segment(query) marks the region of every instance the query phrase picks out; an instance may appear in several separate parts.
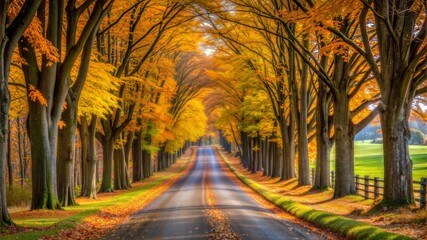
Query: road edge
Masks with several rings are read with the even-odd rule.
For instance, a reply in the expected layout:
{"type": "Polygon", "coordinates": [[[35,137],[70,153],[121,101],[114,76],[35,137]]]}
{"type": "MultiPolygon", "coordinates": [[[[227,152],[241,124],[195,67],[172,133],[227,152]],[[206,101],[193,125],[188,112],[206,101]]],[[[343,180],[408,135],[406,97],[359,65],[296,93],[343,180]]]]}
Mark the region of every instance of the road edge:
{"type": "Polygon", "coordinates": [[[223,152],[219,147],[215,147],[220,156],[227,166],[238,178],[242,182],[253,190],[265,199],[274,204],[280,208],[293,215],[308,222],[320,227],[326,228],[331,231],[351,239],[410,239],[412,238],[388,232],[380,228],[348,218],[327,212],[316,210],[300,203],[292,201],[281,195],[271,191],[245,176],[232,166],[223,152]]]}

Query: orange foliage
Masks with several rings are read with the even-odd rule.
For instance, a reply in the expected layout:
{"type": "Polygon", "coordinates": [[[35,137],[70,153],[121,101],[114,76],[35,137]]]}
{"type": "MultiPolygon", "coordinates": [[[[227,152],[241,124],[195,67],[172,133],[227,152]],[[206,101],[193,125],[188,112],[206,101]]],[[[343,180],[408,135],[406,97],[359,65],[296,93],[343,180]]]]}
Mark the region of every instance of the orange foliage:
{"type": "Polygon", "coordinates": [[[33,86],[31,85],[29,85],[29,97],[33,102],[37,102],[38,101],[41,105],[45,106],[49,105],[48,104],[46,100],[43,96],[42,93],[33,86]]]}

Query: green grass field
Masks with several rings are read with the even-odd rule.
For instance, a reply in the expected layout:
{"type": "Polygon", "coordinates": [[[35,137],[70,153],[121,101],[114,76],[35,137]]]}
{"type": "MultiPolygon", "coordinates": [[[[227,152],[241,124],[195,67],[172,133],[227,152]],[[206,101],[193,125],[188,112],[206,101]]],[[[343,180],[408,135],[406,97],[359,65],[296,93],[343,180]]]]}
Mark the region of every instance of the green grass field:
{"type": "MultiPolygon", "coordinates": [[[[367,142],[364,143],[360,142],[355,142],[355,174],[362,177],[366,175],[373,177],[379,177],[380,179],[384,179],[384,172],[383,153],[382,144],[374,144],[367,142]]],[[[410,145],[409,148],[410,153],[413,164],[413,181],[420,181],[420,178],[423,177],[427,178],[427,146],[414,145],[410,145]]],[[[335,150],[336,149],[332,148],[331,155],[331,170],[335,170],[335,150]]]]}

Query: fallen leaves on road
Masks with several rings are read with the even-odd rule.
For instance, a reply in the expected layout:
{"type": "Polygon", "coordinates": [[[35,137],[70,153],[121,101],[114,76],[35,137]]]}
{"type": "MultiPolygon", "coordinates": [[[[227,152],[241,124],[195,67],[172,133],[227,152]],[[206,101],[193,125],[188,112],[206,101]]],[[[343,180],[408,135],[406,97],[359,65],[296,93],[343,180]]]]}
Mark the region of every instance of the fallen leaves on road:
{"type": "Polygon", "coordinates": [[[210,183],[209,178],[209,166],[207,163],[208,169],[204,172],[208,172],[204,179],[205,185],[205,193],[207,208],[206,212],[208,216],[208,222],[211,227],[211,232],[209,235],[209,239],[214,240],[235,240],[242,239],[232,230],[229,218],[220,210],[216,208],[216,198],[213,190],[210,183]]]}

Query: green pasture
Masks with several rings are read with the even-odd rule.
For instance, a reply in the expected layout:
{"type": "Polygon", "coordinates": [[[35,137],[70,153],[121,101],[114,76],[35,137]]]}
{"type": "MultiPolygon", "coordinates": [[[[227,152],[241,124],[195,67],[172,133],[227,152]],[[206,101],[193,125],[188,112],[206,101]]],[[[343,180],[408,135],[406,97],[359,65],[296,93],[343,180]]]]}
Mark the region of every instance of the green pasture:
{"type": "MultiPolygon", "coordinates": [[[[373,177],[379,177],[380,179],[384,179],[384,170],[383,149],[382,144],[375,144],[367,142],[355,142],[355,174],[362,177],[366,175],[373,177]]],[[[421,177],[427,178],[427,145],[410,145],[409,148],[410,153],[413,164],[413,180],[419,181],[421,177]]],[[[333,147],[331,151],[331,170],[335,170],[335,148],[333,147]]],[[[314,167],[314,164],[311,166],[314,167]]]]}

